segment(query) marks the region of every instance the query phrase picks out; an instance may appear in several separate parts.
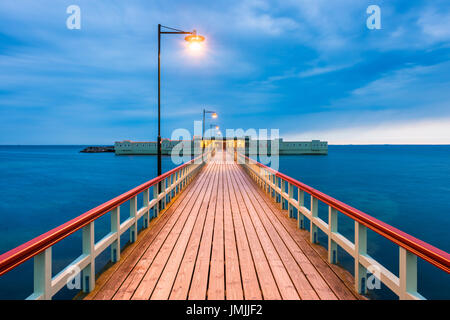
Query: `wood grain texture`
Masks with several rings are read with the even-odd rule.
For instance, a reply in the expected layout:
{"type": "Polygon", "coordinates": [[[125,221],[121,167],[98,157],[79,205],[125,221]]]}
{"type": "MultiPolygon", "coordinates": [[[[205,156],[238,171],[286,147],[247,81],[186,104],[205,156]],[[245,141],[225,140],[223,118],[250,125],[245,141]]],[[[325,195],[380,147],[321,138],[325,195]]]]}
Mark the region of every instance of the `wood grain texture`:
{"type": "Polygon", "coordinates": [[[295,220],[288,218],[286,212],[255,183],[240,166],[232,162],[229,156],[217,151],[215,156],[198,175],[174,200],[161,216],[153,220],[149,228],[142,232],[137,241],[126,248],[121,255],[121,260],[102,273],[97,280],[95,290],[87,295],[84,299],[155,299],[159,300],[174,299],[256,300],[261,299],[357,299],[362,298],[354,292],[351,275],[339,266],[328,263],[325,249],[308,241],[308,232],[297,229],[295,220]]]}

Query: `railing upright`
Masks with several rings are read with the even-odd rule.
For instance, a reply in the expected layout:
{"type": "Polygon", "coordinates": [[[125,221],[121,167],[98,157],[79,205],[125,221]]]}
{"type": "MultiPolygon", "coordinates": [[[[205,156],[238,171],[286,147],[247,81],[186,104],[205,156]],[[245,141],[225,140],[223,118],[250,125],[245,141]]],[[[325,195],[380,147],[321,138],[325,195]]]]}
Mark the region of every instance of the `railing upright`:
{"type": "Polygon", "coordinates": [[[120,260],[120,255],[121,249],[120,251],[121,246],[120,241],[120,206],[115,207],[111,212],[111,232],[114,236],[114,239],[111,245],[111,261],[114,263],[120,260]]]}
{"type": "Polygon", "coordinates": [[[84,292],[90,292],[94,289],[95,285],[95,238],[94,221],[92,221],[82,229],[82,254],[89,257],[89,262],[87,266],[82,270],[82,286],[84,292]]]}
{"type": "Polygon", "coordinates": [[[298,223],[298,228],[301,229],[305,229],[305,217],[303,213],[302,214],[302,209],[305,208],[305,202],[304,204],[305,198],[305,193],[302,189],[298,188],[298,217],[297,215],[298,223]]]}
{"type": "Polygon", "coordinates": [[[148,209],[146,210],[145,210],[143,222],[144,228],[147,228],[149,224],[150,218],[149,198],[149,189],[146,189],[143,193],[143,206],[148,209]]]}
{"type": "Polygon", "coordinates": [[[367,269],[361,264],[360,260],[361,256],[367,254],[367,228],[363,225],[356,221],[355,222],[355,251],[354,258],[355,268],[354,266],[355,274],[355,290],[359,293],[363,294],[367,293],[367,287],[366,283],[367,275],[367,269]]]}
{"type": "Polygon", "coordinates": [[[338,214],[337,210],[330,206],[329,207],[329,212],[328,221],[329,225],[328,232],[328,261],[333,264],[335,264],[338,262],[337,251],[337,244],[333,239],[333,235],[337,234],[338,232],[338,214]]]}

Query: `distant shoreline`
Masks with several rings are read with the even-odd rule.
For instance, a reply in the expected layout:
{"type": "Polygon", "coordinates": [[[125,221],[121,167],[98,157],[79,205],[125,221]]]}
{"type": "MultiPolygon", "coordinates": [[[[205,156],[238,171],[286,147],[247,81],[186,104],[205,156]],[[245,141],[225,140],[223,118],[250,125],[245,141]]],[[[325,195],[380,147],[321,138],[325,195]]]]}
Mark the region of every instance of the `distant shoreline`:
{"type": "MultiPolygon", "coordinates": [[[[114,148],[114,146],[97,145],[87,144],[0,144],[0,147],[78,147],[82,148],[93,147],[104,147],[102,148],[109,147],[114,148]]],[[[328,144],[328,146],[450,146],[450,144],[328,144]]]]}

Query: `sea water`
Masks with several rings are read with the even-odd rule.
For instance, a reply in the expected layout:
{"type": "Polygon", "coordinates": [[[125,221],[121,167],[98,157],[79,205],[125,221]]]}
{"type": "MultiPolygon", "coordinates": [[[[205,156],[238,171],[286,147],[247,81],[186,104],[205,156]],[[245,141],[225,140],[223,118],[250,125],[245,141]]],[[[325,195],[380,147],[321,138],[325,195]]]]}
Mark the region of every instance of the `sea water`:
{"type": "MultiPolygon", "coordinates": [[[[445,251],[450,252],[450,146],[330,146],[328,156],[280,156],[280,171],[445,251]]],[[[0,253],[5,252],[35,237],[156,176],[156,156],[116,156],[112,153],[79,154],[85,146],[0,146],[0,192],[2,196],[0,203],[0,253]]],[[[33,263],[31,259],[0,278],[0,299],[24,299],[33,291],[33,263]]],[[[450,299],[450,277],[444,272],[418,259],[418,285],[420,293],[430,299],[450,299]]],[[[368,237],[368,253],[398,276],[398,246],[369,230],[368,237]]],[[[81,253],[81,231],[53,246],[53,275],[60,271],[81,253]]],[[[353,241],[354,221],[339,213],[339,232],[353,241]]],[[[109,232],[109,215],[95,222],[96,242],[109,232]]],[[[343,250],[339,250],[339,263],[353,273],[353,261],[343,250]]],[[[370,294],[375,298],[396,298],[383,287],[379,290],[371,290],[370,294]]],[[[109,250],[96,258],[97,273],[109,261],[109,250]]],[[[71,299],[77,292],[66,288],[55,296],[56,299],[71,299]]],[[[162,166],[164,172],[174,167],[170,157],[164,156],[162,166]]],[[[319,205],[319,215],[327,222],[327,209],[325,205],[319,205]]],[[[122,221],[128,217],[128,208],[125,204],[121,210],[122,221]]],[[[326,236],[320,233],[319,241],[326,246],[326,236]]],[[[125,232],[122,244],[128,240],[129,235],[125,232]]]]}

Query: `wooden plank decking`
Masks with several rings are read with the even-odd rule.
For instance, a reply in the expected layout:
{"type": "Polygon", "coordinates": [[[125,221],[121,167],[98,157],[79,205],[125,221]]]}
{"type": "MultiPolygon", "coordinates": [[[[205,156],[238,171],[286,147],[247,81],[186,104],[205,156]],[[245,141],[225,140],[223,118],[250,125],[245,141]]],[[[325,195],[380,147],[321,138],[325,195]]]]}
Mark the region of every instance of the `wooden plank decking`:
{"type": "Polygon", "coordinates": [[[149,228],[142,232],[137,241],[124,250],[119,261],[100,275],[95,288],[85,299],[258,299],[357,299],[362,298],[354,292],[352,276],[340,267],[328,264],[324,247],[309,244],[307,231],[297,229],[295,221],[287,216],[249,177],[241,167],[229,161],[224,161],[225,154],[217,153],[215,158],[206,165],[191,184],[183,191],[167,210],[151,223],[149,228]]]}

